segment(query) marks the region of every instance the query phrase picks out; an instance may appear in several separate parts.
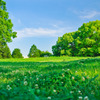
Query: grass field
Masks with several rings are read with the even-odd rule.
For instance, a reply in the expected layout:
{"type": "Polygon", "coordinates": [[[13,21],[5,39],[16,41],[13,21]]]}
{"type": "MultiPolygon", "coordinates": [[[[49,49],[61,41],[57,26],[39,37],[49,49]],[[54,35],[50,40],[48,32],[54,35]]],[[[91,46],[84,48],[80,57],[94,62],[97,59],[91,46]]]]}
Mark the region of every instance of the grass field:
{"type": "Polygon", "coordinates": [[[100,57],[92,58],[94,57],[89,58],[91,57],[46,57],[44,58],[37,58],[17,59],[0,59],[0,100],[100,100],[100,57]]]}

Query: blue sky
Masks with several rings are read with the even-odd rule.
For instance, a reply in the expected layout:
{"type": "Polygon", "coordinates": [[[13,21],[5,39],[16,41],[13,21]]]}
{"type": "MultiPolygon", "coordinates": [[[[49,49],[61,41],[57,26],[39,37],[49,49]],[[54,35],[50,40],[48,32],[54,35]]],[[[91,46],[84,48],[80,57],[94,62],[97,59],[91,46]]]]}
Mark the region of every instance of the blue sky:
{"type": "Polygon", "coordinates": [[[9,49],[10,47],[11,53],[14,49],[15,48],[19,48],[21,51],[24,57],[25,57],[28,55],[30,47],[34,44],[38,47],[37,48],[43,51],[49,50],[47,51],[52,52],[52,46],[57,43],[56,42],[58,37],[61,36],[66,33],[75,31],[84,23],[91,21],[100,20],[100,0],[4,0],[7,4],[6,6],[9,13],[9,17],[14,25],[13,30],[17,32],[17,38],[12,41],[14,42],[8,43],[9,49]]]}

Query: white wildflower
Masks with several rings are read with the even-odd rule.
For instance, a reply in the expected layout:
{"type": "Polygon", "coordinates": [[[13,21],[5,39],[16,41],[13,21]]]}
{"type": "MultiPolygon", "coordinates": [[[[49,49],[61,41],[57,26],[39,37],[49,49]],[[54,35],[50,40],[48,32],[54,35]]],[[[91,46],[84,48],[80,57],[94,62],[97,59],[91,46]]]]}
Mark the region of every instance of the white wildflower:
{"type": "Polygon", "coordinates": [[[77,71],[74,72],[77,73],[77,71]]]}
{"type": "Polygon", "coordinates": [[[51,98],[49,95],[48,99],[50,100],[51,98]]]}
{"type": "Polygon", "coordinates": [[[63,75],[62,73],[62,77],[65,77],[64,73],[63,75]]]}
{"type": "Polygon", "coordinates": [[[7,85],[7,90],[11,90],[11,89],[10,85],[7,85]]]}
{"type": "Polygon", "coordinates": [[[29,83],[26,81],[24,81],[24,85],[27,85],[29,83]]]}
{"type": "Polygon", "coordinates": [[[35,79],[38,81],[39,79],[40,78],[35,79]]]}
{"type": "Polygon", "coordinates": [[[74,91],[70,91],[71,94],[75,92],[74,91]]]}
{"type": "Polygon", "coordinates": [[[35,87],[38,87],[38,84],[35,84],[35,87]]]}
{"type": "Polygon", "coordinates": [[[64,83],[62,82],[61,82],[62,84],[64,83]]]}
{"type": "Polygon", "coordinates": [[[56,90],[53,90],[53,92],[56,92],[56,90]]]}
{"type": "Polygon", "coordinates": [[[67,69],[68,72],[70,69],[67,69]]]}
{"type": "Polygon", "coordinates": [[[82,100],[82,96],[80,96],[79,95],[78,100],[82,100]]]}
{"type": "Polygon", "coordinates": [[[81,95],[82,95],[81,91],[79,89],[78,93],[81,95]]]}
{"type": "Polygon", "coordinates": [[[84,100],[89,100],[88,96],[86,96],[85,95],[84,100]]]}

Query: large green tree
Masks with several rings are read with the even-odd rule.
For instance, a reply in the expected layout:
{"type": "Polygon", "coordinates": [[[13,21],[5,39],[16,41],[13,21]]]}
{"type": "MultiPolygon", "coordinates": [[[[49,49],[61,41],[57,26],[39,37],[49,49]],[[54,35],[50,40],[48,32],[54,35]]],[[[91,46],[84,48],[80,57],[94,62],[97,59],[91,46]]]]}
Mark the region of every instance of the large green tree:
{"type": "Polygon", "coordinates": [[[21,54],[20,49],[17,48],[13,50],[12,55],[13,58],[23,58],[22,53],[21,54]]]}
{"type": "Polygon", "coordinates": [[[29,57],[40,57],[41,51],[38,49],[37,49],[36,45],[33,44],[30,49],[28,56],[29,57]]]}
{"type": "Polygon", "coordinates": [[[65,34],[61,37],[59,37],[57,43],[56,41],[56,45],[52,46],[52,50],[54,55],[57,56],[61,55],[76,56],[99,56],[100,54],[100,21],[98,20],[94,21],[92,21],[88,23],[83,23],[83,25],[75,32],[67,33],[65,34]]]}
{"type": "MultiPolygon", "coordinates": [[[[14,33],[12,29],[13,25],[11,21],[11,19],[9,19],[9,17],[6,7],[6,2],[5,2],[2,0],[0,0],[0,49],[5,48],[3,47],[7,45],[7,42],[11,42],[13,37],[14,38],[15,38],[17,33],[15,31],[14,33]]],[[[3,52],[0,52],[0,54],[2,55],[4,54],[1,54],[3,52]]]]}

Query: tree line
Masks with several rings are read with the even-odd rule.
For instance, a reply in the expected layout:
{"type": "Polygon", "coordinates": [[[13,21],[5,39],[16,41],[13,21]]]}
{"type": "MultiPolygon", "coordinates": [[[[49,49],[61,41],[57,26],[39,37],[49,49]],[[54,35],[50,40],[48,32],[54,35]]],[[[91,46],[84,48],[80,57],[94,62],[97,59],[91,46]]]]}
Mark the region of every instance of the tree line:
{"type": "MultiPolygon", "coordinates": [[[[12,55],[9,48],[7,45],[5,46],[4,47],[0,52],[0,58],[23,58],[23,56],[19,48],[15,48],[12,53],[12,55]]],[[[36,57],[48,57],[53,55],[49,52],[47,51],[42,51],[40,50],[33,44],[30,49],[28,56],[29,58],[36,57]]]]}
{"type": "MultiPolygon", "coordinates": [[[[66,33],[61,37],[58,37],[58,39],[55,45],[53,46],[52,47],[52,51],[54,56],[64,56],[62,55],[71,56],[100,56],[100,21],[98,20],[94,21],[90,21],[89,23],[83,23],[83,25],[82,26],[78,28],[78,30],[74,32],[66,33]]],[[[0,0],[0,58],[12,58],[10,57],[17,58],[23,58],[23,56],[21,52],[20,53],[20,49],[16,48],[11,54],[10,50],[7,44],[7,43],[12,42],[12,38],[16,38],[17,36],[16,37],[17,32],[13,32],[12,28],[13,26],[13,25],[10,18],[9,20],[9,16],[6,7],[6,2],[2,0],[0,0]]],[[[28,56],[29,57],[37,57],[52,56],[52,54],[50,52],[46,51],[42,51],[40,50],[33,44],[30,49],[28,56]]]]}
{"type": "MultiPolygon", "coordinates": [[[[21,53],[19,48],[14,49],[12,53],[12,55],[9,48],[7,44],[7,43],[12,42],[12,38],[16,38],[17,36],[16,37],[17,32],[13,32],[12,28],[13,26],[12,21],[11,23],[11,19],[9,19],[9,14],[8,16],[9,12],[8,14],[6,7],[6,2],[2,0],[0,0],[0,58],[9,58],[13,57],[14,58],[23,58],[23,57],[22,53],[21,53]]],[[[42,51],[38,49],[37,48],[35,45],[33,45],[30,50],[29,55],[28,53],[28,57],[38,57],[42,56],[40,57],[47,56],[51,56],[52,54],[47,51],[42,51]]]]}
{"type": "Polygon", "coordinates": [[[78,30],[74,32],[66,33],[61,37],[58,37],[58,39],[55,45],[53,46],[52,47],[53,55],[58,56],[64,55],[69,56],[100,56],[100,21],[98,20],[94,21],[91,21],[87,23],[83,23],[83,25],[82,26],[78,28],[78,30]]]}

